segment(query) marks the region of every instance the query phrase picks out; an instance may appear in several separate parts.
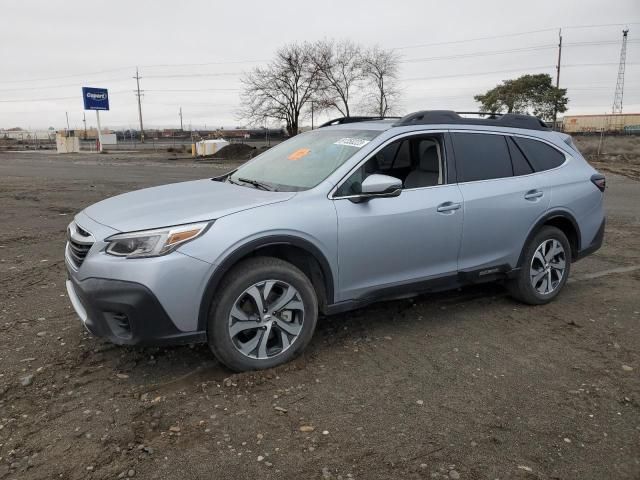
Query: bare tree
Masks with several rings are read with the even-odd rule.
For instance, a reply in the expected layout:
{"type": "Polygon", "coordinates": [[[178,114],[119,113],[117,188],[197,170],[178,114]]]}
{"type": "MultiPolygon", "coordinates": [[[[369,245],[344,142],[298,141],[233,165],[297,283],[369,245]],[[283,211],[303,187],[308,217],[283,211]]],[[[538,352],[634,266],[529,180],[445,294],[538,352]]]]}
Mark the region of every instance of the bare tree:
{"type": "Polygon", "coordinates": [[[392,50],[384,50],[377,46],[368,50],[363,56],[363,63],[364,73],[371,86],[365,102],[369,110],[373,112],[378,116],[383,117],[393,112],[397,107],[397,102],[400,96],[400,92],[397,85],[398,81],[399,59],[396,53],[392,50]]]}
{"type": "Polygon", "coordinates": [[[344,116],[349,117],[351,113],[351,104],[354,90],[364,79],[364,67],[361,47],[349,40],[340,42],[330,41],[319,41],[314,46],[314,59],[324,85],[318,93],[317,103],[321,109],[334,108],[344,116]]]}
{"type": "Polygon", "coordinates": [[[241,116],[248,121],[261,124],[266,119],[272,119],[279,120],[285,123],[288,134],[292,136],[298,133],[300,116],[306,104],[316,95],[321,88],[322,84],[318,68],[314,58],[312,45],[306,43],[302,44],[289,44],[277,51],[275,60],[265,67],[257,67],[242,78],[244,88],[241,97],[242,107],[241,116]]]}

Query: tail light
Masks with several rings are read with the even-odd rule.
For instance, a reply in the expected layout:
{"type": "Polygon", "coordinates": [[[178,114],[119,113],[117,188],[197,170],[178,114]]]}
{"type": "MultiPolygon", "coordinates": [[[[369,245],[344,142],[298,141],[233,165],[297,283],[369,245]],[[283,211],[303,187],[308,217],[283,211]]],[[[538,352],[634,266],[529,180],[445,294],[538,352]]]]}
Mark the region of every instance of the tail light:
{"type": "Polygon", "coordinates": [[[594,185],[602,192],[604,192],[606,187],[606,179],[604,175],[600,174],[595,174],[591,176],[591,180],[594,185]]]}

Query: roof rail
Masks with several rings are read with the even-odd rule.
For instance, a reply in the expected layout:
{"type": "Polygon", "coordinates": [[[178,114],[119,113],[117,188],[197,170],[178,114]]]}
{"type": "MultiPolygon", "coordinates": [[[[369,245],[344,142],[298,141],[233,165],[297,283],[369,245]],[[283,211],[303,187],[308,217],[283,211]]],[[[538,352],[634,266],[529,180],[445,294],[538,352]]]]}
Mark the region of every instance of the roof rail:
{"type": "Polygon", "coordinates": [[[373,116],[349,116],[347,117],[341,117],[333,119],[324,123],[317,128],[320,128],[335,125],[339,125],[344,124],[361,122],[368,121],[380,120],[389,119],[400,119],[403,117],[395,117],[373,116]]]}
{"type": "Polygon", "coordinates": [[[415,112],[407,115],[394,124],[394,126],[424,125],[433,124],[483,125],[516,128],[521,128],[535,130],[549,130],[548,126],[541,120],[537,117],[529,115],[506,113],[508,114],[500,114],[488,112],[458,112],[447,110],[432,110],[415,112]],[[476,115],[487,115],[489,118],[465,118],[459,114],[476,115]]]}
{"type": "Polygon", "coordinates": [[[487,118],[491,119],[495,119],[501,117],[503,114],[495,112],[463,112],[457,111],[459,112],[455,112],[459,115],[476,115],[480,117],[484,117],[487,116],[487,118]]]}

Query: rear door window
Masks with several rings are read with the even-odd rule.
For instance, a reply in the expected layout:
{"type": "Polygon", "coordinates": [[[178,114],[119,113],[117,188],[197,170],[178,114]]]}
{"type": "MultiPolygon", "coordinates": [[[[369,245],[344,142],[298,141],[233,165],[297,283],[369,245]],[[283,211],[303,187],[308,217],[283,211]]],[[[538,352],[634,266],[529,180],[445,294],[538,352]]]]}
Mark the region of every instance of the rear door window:
{"type": "Polygon", "coordinates": [[[547,144],[540,141],[521,137],[513,137],[513,139],[536,172],[552,169],[558,167],[564,163],[565,159],[565,155],[547,144]]]}
{"type": "Polygon", "coordinates": [[[508,177],[513,175],[512,165],[505,137],[501,135],[477,133],[451,133],[456,161],[456,165],[459,170],[458,182],[467,182],[508,177]]]}

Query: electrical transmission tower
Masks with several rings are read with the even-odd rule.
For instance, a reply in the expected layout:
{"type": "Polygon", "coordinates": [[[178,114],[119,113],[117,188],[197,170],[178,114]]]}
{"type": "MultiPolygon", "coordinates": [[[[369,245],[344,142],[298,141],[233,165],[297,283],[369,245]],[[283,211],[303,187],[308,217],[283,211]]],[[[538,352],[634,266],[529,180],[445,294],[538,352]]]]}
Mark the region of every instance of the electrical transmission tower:
{"type": "Polygon", "coordinates": [[[622,114],[623,106],[624,77],[625,72],[626,54],[627,45],[628,29],[623,29],[623,38],[620,56],[619,67],[612,111],[612,114],[622,114]]]}

